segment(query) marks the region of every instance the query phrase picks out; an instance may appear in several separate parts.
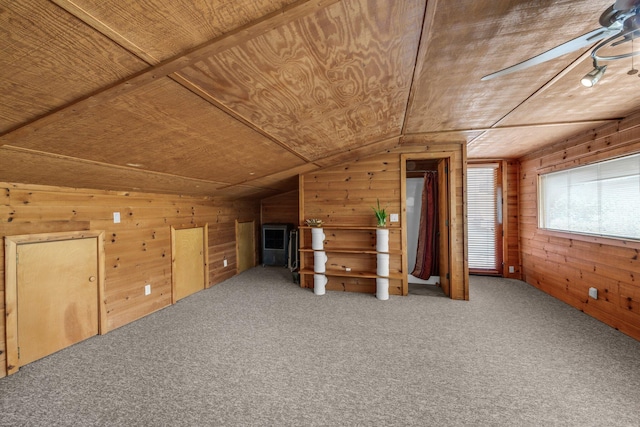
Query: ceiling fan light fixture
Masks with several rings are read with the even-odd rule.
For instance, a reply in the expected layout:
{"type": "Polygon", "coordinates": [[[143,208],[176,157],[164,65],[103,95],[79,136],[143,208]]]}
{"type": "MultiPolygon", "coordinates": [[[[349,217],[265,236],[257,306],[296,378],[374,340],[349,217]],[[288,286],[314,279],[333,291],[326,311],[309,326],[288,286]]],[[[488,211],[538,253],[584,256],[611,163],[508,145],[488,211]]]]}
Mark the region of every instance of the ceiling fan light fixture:
{"type": "Polygon", "coordinates": [[[581,80],[581,84],[586,87],[592,87],[598,82],[605,72],[607,67],[606,65],[600,66],[596,65],[593,70],[586,74],[581,80]]]}

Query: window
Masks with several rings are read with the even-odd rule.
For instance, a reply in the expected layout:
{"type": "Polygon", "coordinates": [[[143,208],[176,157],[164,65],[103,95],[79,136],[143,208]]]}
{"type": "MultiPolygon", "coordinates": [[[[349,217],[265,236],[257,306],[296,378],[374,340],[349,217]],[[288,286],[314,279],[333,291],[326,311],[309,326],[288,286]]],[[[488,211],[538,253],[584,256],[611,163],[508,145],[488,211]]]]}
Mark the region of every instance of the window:
{"type": "Polygon", "coordinates": [[[489,164],[469,164],[467,171],[467,195],[468,239],[468,258],[469,268],[472,273],[480,273],[501,274],[502,270],[502,199],[500,181],[500,168],[498,162],[489,164]]]}
{"type": "Polygon", "coordinates": [[[610,237],[640,239],[640,222],[638,215],[640,211],[640,154],[633,155],[567,170],[540,175],[539,180],[539,227],[545,229],[589,234],[610,237]]]}

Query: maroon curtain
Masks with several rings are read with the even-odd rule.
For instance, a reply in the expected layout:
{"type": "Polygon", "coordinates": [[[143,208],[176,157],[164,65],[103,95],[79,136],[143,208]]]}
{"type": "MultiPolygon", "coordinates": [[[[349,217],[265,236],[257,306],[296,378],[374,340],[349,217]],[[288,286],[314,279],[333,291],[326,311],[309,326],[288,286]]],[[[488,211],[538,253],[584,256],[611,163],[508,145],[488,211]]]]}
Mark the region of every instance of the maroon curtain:
{"type": "Polygon", "coordinates": [[[422,194],[422,209],[420,219],[420,225],[418,233],[418,243],[415,268],[411,274],[416,277],[425,280],[429,279],[433,275],[438,275],[438,208],[437,204],[438,198],[438,180],[436,171],[430,171],[425,173],[423,193],[422,194]]]}

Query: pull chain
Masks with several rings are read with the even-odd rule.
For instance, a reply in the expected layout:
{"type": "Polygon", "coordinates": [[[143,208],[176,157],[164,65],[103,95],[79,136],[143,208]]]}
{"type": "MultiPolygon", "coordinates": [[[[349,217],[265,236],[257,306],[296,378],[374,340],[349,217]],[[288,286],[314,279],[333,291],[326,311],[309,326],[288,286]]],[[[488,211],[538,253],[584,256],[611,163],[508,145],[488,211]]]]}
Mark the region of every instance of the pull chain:
{"type": "MultiPolygon", "coordinates": [[[[634,66],[634,57],[632,54],[631,59],[631,69],[626,73],[629,75],[633,75],[637,73],[638,73],[638,71],[634,66]]],[[[631,51],[633,54],[634,50],[633,45],[634,41],[632,37],[631,42],[631,51]]]]}

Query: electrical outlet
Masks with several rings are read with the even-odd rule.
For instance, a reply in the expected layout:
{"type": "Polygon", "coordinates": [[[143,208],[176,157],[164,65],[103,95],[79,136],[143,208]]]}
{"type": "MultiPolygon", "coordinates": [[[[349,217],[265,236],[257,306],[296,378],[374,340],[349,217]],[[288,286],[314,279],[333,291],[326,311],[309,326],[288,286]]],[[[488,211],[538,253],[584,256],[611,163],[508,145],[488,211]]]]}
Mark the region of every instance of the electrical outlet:
{"type": "Polygon", "coordinates": [[[390,222],[399,222],[399,214],[395,213],[391,213],[393,214],[390,214],[390,222]]]}
{"type": "Polygon", "coordinates": [[[223,266],[226,267],[227,267],[228,264],[227,259],[224,259],[223,262],[223,266]]]}
{"type": "Polygon", "coordinates": [[[590,297],[597,300],[598,298],[598,289],[594,287],[590,287],[588,292],[589,296],[590,297]]]}
{"type": "Polygon", "coordinates": [[[146,284],[145,287],[145,296],[150,295],[151,293],[151,284],[146,284]]]}
{"type": "Polygon", "coordinates": [[[509,273],[511,274],[515,273],[515,269],[514,266],[509,266],[508,269],[509,273]]]}
{"type": "Polygon", "coordinates": [[[121,219],[120,214],[120,212],[113,212],[113,221],[115,224],[120,223],[121,219]]]}

